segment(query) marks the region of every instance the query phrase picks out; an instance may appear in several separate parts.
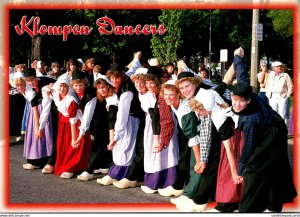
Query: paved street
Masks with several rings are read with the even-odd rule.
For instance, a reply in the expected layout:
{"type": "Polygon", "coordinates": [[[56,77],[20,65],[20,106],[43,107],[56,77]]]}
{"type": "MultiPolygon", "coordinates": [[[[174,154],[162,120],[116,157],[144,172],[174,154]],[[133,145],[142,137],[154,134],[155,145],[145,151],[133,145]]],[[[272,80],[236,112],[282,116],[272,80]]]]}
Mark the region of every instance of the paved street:
{"type": "MultiPolygon", "coordinates": [[[[92,208],[98,212],[109,211],[123,212],[141,210],[149,212],[178,212],[175,206],[169,202],[169,198],[160,196],[159,194],[146,195],[139,187],[121,190],[111,186],[103,186],[96,183],[96,178],[104,176],[102,175],[96,176],[94,180],[87,182],[78,181],[75,177],[69,180],[64,180],[52,174],[42,174],[40,169],[29,171],[23,170],[22,165],[26,160],[22,157],[23,149],[23,144],[11,144],[9,150],[10,163],[9,190],[9,202],[13,205],[24,204],[33,205],[33,208],[39,207],[43,207],[43,211],[48,208],[57,211],[57,204],[67,206],[71,204],[78,206],[84,213],[92,208]],[[113,207],[106,206],[113,204],[113,207]]],[[[291,208],[285,208],[284,211],[299,211],[298,208],[293,207],[291,208]]],[[[290,153],[292,153],[292,145],[290,144],[289,147],[290,153]]],[[[293,142],[290,138],[290,143],[293,142]]],[[[209,206],[212,207],[214,203],[209,206]]]]}
{"type": "Polygon", "coordinates": [[[102,177],[104,175],[99,175],[95,176],[95,179],[88,182],[83,182],[73,178],[66,180],[52,174],[42,174],[40,169],[32,170],[23,170],[22,165],[26,160],[22,157],[23,149],[23,144],[10,145],[10,189],[9,193],[10,197],[10,202],[14,204],[74,204],[97,204],[126,203],[130,204],[135,203],[161,203],[159,204],[169,203],[168,208],[173,208],[173,212],[177,209],[169,202],[169,198],[163,197],[158,194],[146,195],[139,187],[121,190],[111,186],[103,186],[96,183],[96,178],[102,177]]]}

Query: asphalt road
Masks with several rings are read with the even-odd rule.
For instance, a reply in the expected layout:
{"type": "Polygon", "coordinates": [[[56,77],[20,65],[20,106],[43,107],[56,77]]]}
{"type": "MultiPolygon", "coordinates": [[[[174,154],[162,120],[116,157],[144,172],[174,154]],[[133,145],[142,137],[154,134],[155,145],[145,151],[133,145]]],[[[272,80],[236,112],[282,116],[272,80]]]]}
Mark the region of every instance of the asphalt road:
{"type": "MultiPolygon", "coordinates": [[[[169,202],[170,198],[161,196],[158,194],[146,194],[138,187],[126,189],[118,189],[113,186],[103,186],[96,183],[96,179],[104,175],[96,175],[93,180],[86,182],[79,181],[75,178],[64,180],[53,174],[42,174],[41,169],[31,170],[24,170],[21,165],[26,162],[22,155],[23,151],[23,144],[10,144],[9,151],[9,169],[8,184],[9,188],[7,192],[9,204],[13,207],[23,206],[36,209],[49,210],[60,212],[65,209],[57,207],[63,207],[69,210],[74,206],[84,212],[90,210],[98,212],[106,211],[111,212],[145,211],[148,212],[178,212],[175,206],[169,202]]],[[[290,139],[289,152],[292,163],[292,139],[290,139]]],[[[284,211],[295,211],[295,208],[284,208],[284,211]]],[[[213,208],[214,204],[210,204],[209,207],[213,208]]]]}

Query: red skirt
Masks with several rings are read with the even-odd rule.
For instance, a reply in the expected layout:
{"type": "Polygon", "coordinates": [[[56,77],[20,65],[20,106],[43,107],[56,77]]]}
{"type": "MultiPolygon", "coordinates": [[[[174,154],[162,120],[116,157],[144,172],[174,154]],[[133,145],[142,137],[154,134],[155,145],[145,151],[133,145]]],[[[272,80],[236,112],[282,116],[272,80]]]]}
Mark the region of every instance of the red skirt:
{"type": "MultiPolygon", "coordinates": [[[[241,198],[242,194],[242,192],[243,184],[239,184],[237,185],[233,183],[230,167],[225,148],[223,144],[221,146],[220,164],[219,162],[218,172],[216,192],[216,202],[227,203],[232,203],[239,202],[241,198]]],[[[243,134],[241,131],[233,129],[235,134],[230,140],[233,145],[233,150],[236,161],[237,164],[238,162],[238,161],[240,157],[244,142],[243,139],[243,134]]],[[[238,163],[237,165],[237,169],[238,167],[238,163]]]]}
{"type": "MultiPolygon", "coordinates": [[[[55,167],[55,175],[60,175],[64,172],[69,172],[74,173],[78,171],[82,171],[86,169],[88,164],[91,150],[91,140],[89,131],[87,131],[85,135],[81,140],[79,147],[75,149],[71,146],[72,141],[71,130],[71,125],[68,118],[60,114],[59,115],[58,125],[57,144],[56,142],[57,148],[57,155],[55,167]]],[[[79,127],[81,123],[79,120],[76,125],[76,138],[79,134],[79,127]]]]}

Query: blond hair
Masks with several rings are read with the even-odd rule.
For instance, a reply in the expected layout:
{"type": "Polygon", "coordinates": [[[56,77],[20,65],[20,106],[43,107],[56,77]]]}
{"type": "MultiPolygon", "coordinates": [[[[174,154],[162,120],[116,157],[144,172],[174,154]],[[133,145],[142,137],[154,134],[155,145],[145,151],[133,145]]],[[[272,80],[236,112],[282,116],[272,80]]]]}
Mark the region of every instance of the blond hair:
{"type": "Polygon", "coordinates": [[[93,68],[93,72],[95,72],[100,73],[100,72],[102,68],[100,65],[95,65],[93,68]]]}
{"type": "Polygon", "coordinates": [[[19,77],[17,79],[16,77],[13,81],[15,86],[24,86],[25,87],[26,86],[26,82],[23,78],[19,77]]]}
{"type": "Polygon", "coordinates": [[[146,79],[146,75],[144,74],[133,74],[130,78],[133,82],[138,81],[140,81],[145,83],[146,79]]]}
{"type": "Polygon", "coordinates": [[[160,95],[163,99],[164,95],[164,90],[166,89],[174,92],[178,94],[179,95],[180,95],[180,91],[175,85],[169,84],[163,83],[165,84],[162,84],[160,92],[160,95]]]}
{"type": "Polygon", "coordinates": [[[17,64],[16,66],[15,64],[14,71],[17,71],[17,68],[22,68],[26,69],[26,65],[24,64],[17,64]]]}
{"type": "Polygon", "coordinates": [[[74,83],[75,84],[82,83],[84,83],[86,88],[87,86],[88,88],[89,84],[85,79],[73,79],[75,80],[71,80],[70,83],[71,88],[73,88],[74,83]]]}
{"type": "Polygon", "coordinates": [[[87,64],[90,63],[95,63],[95,59],[94,58],[90,58],[86,60],[82,67],[82,70],[88,70],[88,68],[87,64]]]}

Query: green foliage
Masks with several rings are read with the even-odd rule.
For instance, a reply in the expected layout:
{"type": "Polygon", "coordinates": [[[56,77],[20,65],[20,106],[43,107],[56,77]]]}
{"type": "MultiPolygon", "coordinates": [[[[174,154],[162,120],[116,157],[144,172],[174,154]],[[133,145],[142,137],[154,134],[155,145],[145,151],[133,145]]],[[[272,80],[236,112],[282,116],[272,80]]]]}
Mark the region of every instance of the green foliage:
{"type": "Polygon", "coordinates": [[[159,16],[159,20],[161,24],[165,27],[167,31],[164,35],[153,35],[151,41],[151,46],[153,54],[153,56],[157,58],[162,65],[164,65],[169,62],[172,62],[177,60],[177,50],[180,45],[181,45],[182,41],[182,32],[180,26],[181,20],[181,16],[184,12],[181,10],[163,10],[161,15],[159,16]]]}
{"type": "Polygon", "coordinates": [[[261,57],[264,57],[268,61],[280,60],[282,62],[288,64],[288,68],[292,68],[293,60],[293,10],[261,10],[260,21],[264,26],[263,30],[264,36],[263,42],[262,42],[260,47],[261,57]]]}
{"type": "Polygon", "coordinates": [[[268,10],[267,17],[268,17],[272,20],[274,31],[278,33],[281,37],[286,38],[287,38],[293,35],[293,11],[291,10],[270,10],[269,12],[268,10]]]}

